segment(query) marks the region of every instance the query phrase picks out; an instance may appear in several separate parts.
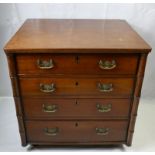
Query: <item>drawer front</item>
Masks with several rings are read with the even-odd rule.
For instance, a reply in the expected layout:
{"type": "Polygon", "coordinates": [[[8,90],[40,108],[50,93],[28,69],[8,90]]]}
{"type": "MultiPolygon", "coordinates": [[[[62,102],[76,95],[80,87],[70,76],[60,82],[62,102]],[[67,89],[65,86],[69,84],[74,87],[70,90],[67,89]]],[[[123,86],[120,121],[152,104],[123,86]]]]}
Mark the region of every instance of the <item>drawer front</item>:
{"type": "Polygon", "coordinates": [[[128,122],[124,121],[28,121],[27,120],[26,125],[27,138],[29,142],[96,142],[121,141],[125,141],[126,139],[126,134],[128,122]]]}
{"type": "Polygon", "coordinates": [[[90,118],[98,118],[109,117],[120,118],[118,117],[126,118],[128,117],[130,108],[130,104],[131,100],[127,99],[61,99],[39,98],[41,99],[35,98],[24,98],[22,102],[24,106],[25,116],[27,119],[38,118],[44,118],[49,119],[62,118],[73,119],[77,118],[77,117],[81,119],[90,118]]]}
{"type": "Polygon", "coordinates": [[[134,82],[134,78],[56,78],[52,77],[54,78],[20,78],[21,95],[25,96],[38,95],[40,96],[65,95],[93,95],[114,96],[128,97],[132,94],[134,82]]]}
{"type": "Polygon", "coordinates": [[[24,54],[22,55],[17,55],[16,60],[17,60],[17,64],[18,74],[130,74],[132,75],[136,73],[137,66],[138,60],[138,55],[134,54],[38,54],[34,55],[30,54],[28,55],[24,54]]]}

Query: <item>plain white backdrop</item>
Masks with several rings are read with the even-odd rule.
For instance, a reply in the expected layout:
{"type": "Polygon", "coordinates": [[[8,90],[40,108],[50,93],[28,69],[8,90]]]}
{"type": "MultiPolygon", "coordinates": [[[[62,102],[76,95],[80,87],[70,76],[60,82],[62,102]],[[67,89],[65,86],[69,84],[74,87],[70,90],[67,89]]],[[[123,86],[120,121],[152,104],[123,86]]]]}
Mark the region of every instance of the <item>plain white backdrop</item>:
{"type": "MultiPolygon", "coordinates": [[[[0,4],[0,103],[0,151],[26,151],[28,148],[22,148],[20,144],[20,139],[18,129],[17,120],[15,116],[15,109],[12,98],[10,98],[12,95],[11,85],[9,77],[7,62],[3,49],[5,44],[18,29],[24,21],[28,18],[56,18],[63,19],[61,18],[84,19],[125,19],[150,45],[153,49],[151,53],[148,57],[145,76],[142,91],[142,99],[140,104],[139,111],[138,119],[136,125],[134,138],[132,147],[117,148],[111,149],[98,149],[92,148],[91,151],[155,151],[155,124],[154,116],[155,106],[154,104],[155,98],[155,49],[155,4],[114,4],[109,4],[0,4]],[[8,100],[4,99],[8,98],[8,100]]],[[[57,149],[52,149],[48,148],[47,151],[57,151],[57,149]]],[[[68,151],[67,149],[59,148],[60,151],[68,151]]],[[[37,149],[33,151],[41,151],[37,149]]],[[[70,149],[71,152],[74,149],[70,149]]]]}

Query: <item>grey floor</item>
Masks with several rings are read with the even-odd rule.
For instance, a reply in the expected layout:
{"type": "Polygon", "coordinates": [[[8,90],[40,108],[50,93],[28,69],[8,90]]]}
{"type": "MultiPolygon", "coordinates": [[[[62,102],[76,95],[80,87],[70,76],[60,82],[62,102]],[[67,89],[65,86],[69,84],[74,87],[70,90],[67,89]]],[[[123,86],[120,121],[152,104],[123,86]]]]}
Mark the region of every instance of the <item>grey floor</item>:
{"type": "Polygon", "coordinates": [[[50,147],[32,148],[29,146],[25,147],[21,147],[20,141],[20,137],[18,131],[18,127],[13,100],[11,97],[8,102],[2,98],[0,98],[0,151],[10,151],[14,152],[21,151],[30,151],[34,152],[43,151],[49,152],[48,151],[52,152],[53,151],[59,151],[63,152],[70,151],[89,151],[104,151],[102,152],[115,151],[119,152],[126,151],[155,151],[155,100],[151,100],[141,99],[139,108],[138,113],[138,115],[136,123],[134,136],[133,141],[133,143],[131,147],[124,146],[112,147],[60,147],[50,147]]]}

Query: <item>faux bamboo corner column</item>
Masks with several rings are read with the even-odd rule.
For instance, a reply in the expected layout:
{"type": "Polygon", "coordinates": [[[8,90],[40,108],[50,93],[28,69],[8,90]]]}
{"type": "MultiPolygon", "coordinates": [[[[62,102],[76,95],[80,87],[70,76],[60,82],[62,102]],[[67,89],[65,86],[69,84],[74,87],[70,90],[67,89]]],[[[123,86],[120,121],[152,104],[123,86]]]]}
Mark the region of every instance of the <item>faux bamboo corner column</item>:
{"type": "Polygon", "coordinates": [[[16,113],[18,121],[19,127],[20,137],[21,135],[22,146],[26,146],[27,144],[25,129],[24,119],[23,114],[23,109],[21,101],[19,86],[18,77],[16,71],[17,71],[16,67],[16,63],[15,54],[7,54],[8,63],[9,67],[9,73],[12,85],[13,95],[16,109],[16,113]]]}
{"type": "Polygon", "coordinates": [[[134,128],[136,120],[138,108],[141,92],[142,84],[143,84],[143,80],[144,76],[145,68],[147,57],[148,54],[147,54],[143,53],[145,54],[140,54],[139,63],[138,69],[137,72],[135,87],[133,98],[133,102],[131,111],[130,120],[128,131],[127,141],[127,145],[130,146],[131,146],[132,142],[133,132],[134,134],[134,128]]]}

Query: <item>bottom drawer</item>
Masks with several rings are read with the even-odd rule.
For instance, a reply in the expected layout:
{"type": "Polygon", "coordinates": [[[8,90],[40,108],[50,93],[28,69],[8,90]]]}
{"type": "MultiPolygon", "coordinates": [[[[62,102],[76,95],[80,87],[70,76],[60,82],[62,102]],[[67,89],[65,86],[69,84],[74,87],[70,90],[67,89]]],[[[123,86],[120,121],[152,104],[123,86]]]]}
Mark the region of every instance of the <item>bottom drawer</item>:
{"type": "Polygon", "coordinates": [[[88,143],[95,142],[112,142],[117,141],[115,142],[121,141],[125,141],[126,139],[126,135],[128,122],[126,121],[27,121],[26,124],[26,128],[28,141],[32,143],[43,142],[69,142],[78,143],[82,142],[86,143],[87,141],[88,143]]]}

